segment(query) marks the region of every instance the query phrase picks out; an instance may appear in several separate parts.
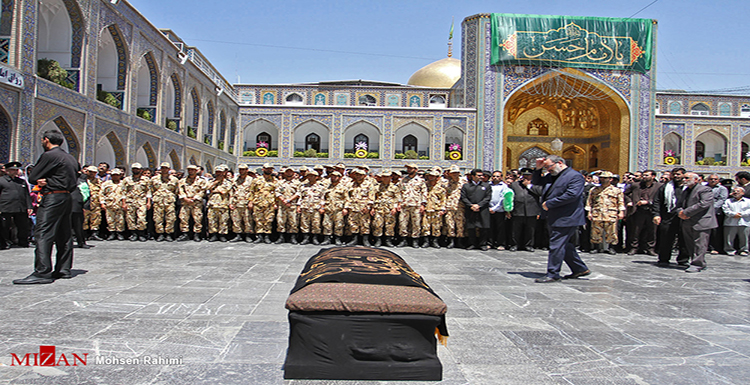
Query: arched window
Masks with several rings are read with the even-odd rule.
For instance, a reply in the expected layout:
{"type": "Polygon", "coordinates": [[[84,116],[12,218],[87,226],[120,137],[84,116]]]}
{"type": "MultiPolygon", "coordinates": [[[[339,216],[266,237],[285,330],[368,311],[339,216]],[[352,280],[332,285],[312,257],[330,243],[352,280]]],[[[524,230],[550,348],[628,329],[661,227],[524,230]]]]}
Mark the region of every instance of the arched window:
{"type": "Polygon", "coordinates": [[[731,116],[731,104],[729,103],[721,103],[719,107],[719,115],[722,116],[731,116]]]}
{"type": "Polygon", "coordinates": [[[746,104],[743,104],[741,107],[741,117],[750,117],[750,105],[746,104]]]}
{"type": "Polygon", "coordinates": [[[741,147],[741,161],[743,162],[747,162],[748,160],[748,152],[750,152],[750,148],[746,142],[742,142],[741,147]]]}
{"type": "Polygon", "coordinates": [[[353,148],[357,150],[357,146],[360,142],[364,142],[365,146],[369,149],[369,139],[367,135],[363,134],[359,134],[354,137],[353,144],[353,148]]]}
{"type": "Polygon", "coordinates": [[[302,96],[296,93],[292,93],[286,97],[286,104],[297,105],[303,104],[303,100],[302,96]]]}
{"type": "Polygon", "coordinates": [[[706,105],[702,103],[698,103],[691,108],[691,115],[710,115],[710,108],[706,105]]]}
{"type": "Polygon", "coordinates": [[[272,149],[272,136],[266,132],[262,132],[256,136],[256,149],[257,147],[259,142],[264,142],[268,144],[268,149],[272,149]]]}
{"type": "Polygon", "coordinates": [[[411,134],[404,137],[402,143],[402,152],[405,153],[405,152],[410,150],[415,151],[417,151],[418,142],[417,138],[413,135],[412,136],[411,134]]]}
{"type": "Polygon", "coordinates": [[[669,113],[672,114],[680,114],[682,109],[682,107],[680,103],[678,102],[671,102],[669,105],[669,113]]]}
{"type": "Polygon", "coordinates": [[[696,141],[695,144],[695,159],[698,160],[702,160],[705,156],[705,144],[701,141],[696,141]]]}
{"type": "Polygon", "coordinates": [[[527,135],[535,135],[546,136],[548,135],[549,127],[547,123],[539,118],[538,118],[528,123],[527,129],[527,135]]]}
{"type": "Polygon", "coordinates": [[[371,95],[363,95],[359,97],[358,102],[359,105],[368,106],[375,106],[377,102],[377,100],[371,95]]]}
{"type": "Polygon", "coordinates": [[[446,106],[446,99],[444,96],[440,95],[435,95],[430,97],[429,102],[429,106],[435,108],[445,108],[446,106]]]}
{"type": "Polygon", "coordinates": [[[589,168],[593,169],[598,168],[598,154],[599,150],[596,146],[592,146],[590,151],[589,162],[589,168]]]}
{"type": "Polygon", "coordinates": [[[306,136],[305,141],[305,150],[313,149],[317,151],[320,151],[320,136],[314,133],[311,133],[306,136]]]}

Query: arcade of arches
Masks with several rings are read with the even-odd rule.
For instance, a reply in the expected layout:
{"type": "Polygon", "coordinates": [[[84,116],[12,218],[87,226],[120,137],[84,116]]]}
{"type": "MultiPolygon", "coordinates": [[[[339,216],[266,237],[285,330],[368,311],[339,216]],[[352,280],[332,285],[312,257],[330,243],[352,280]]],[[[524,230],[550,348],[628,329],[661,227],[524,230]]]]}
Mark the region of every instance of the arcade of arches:
{"type": "Polygon", "coordinates": [[[534,166],[534,159],[549,154],[559,155],[566,159],[567,164],[578,170],[604,169],[617,173],[628,170],[628,136],[630,120],[628,107],[620,96],[603,84],[575,70],[564,69],[542,75],[519,89],[510,96],[504,110],[504,142],[506,146],[504,164],[507,169],[534,166]],[[548,86],[553,83],[560,89],[553,93],[561,96],[547,96],[532,91],[536,88],[548,86]],[[553,143],[558,138],[562,143],[562,147],[553,149],[553,143]]]}

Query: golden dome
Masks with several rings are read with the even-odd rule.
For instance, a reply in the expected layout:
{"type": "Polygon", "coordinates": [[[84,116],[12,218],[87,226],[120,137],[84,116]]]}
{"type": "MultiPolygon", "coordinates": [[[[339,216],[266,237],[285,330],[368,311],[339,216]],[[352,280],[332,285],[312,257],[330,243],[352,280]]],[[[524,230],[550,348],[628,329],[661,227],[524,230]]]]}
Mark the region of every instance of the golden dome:
{"type": "Polygon", "coordinates": [[[461,62],[459,59],[448,57],[432,63],[418,70],[411,76],[407,84],[409,85],[436,88],[450,88],[461,78],[461,62]]]}

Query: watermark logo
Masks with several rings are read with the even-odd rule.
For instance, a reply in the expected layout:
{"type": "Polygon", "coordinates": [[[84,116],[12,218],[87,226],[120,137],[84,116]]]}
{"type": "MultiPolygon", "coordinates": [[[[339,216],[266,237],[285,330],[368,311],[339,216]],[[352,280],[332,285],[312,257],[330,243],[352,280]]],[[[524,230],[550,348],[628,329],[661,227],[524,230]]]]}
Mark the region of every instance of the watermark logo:
{"type": "Polygon", "coordinates": [[[79,354],[73,353],[61,353],[57,354],[56,350],[56,346],[44,345],[40,345],[38,353],[27,353],[23,355],[19,355],[15,353],[11,353],[11,366],[42,366],[46,367],[65,366],[87,366],[88,353],[79,354]]]}

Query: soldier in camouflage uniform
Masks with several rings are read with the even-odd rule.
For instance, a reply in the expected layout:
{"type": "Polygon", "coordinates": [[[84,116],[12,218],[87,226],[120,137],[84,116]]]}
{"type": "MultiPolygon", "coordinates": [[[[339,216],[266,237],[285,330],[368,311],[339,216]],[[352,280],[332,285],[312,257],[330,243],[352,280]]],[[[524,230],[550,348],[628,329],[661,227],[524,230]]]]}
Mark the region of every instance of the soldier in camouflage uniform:
{"type": "Polygon", "coordinates": [[[232,181],[226,178],[228,167],[224,164],[217,166],[214,170],[214,174],[215,180],[208,186],[208,200],[207,204],[208,210],[208,231],[210,235],[209,242],[214,242],[218,240],[223,242],[227,241],[226,236],[228,233],[229,211],[229,205],[233,186],[232,181]]]}
{"type": "Polygon", "coordinates": [[[456,238],[463,238],[465,231],[465,205],[460,201],[462,185],[466,182],[461,177],[460,169],[456,166],[452,165],[447,173],[448,178],[443,186],[446,191],[446,212],[444,220],[444,229],[443,233],[448,237],[448,241],[447,248],[453,248],[455,245],[456,238]]]}
{"type": "Polygon", "coordinates": [[[375,238],[375,247],[380,247],[384,242],[387,247],[393,247],[392,238],[395,234],[396,215],[400,209],[400,203],[402,199],[400,187],[390,182],[392,173],[390,170],[382,170],[378,176],[380,181],[375,188],[374,195],[374,204],[371,211],[372,219],[372,234],[375,238]],[[385,227],[385,236],[383,237],[384,229],[385,227]]]}
{"type": "Polygon", "coordinates": [[[100,241],[103,239],[97,234],[101,221],[102,210],[100,202],[102,182],[96,177],[99,169],[95,166],[89,166],[86,170],[88,187],[90,192],[89,202],[90,210],[84,210],[83,230],[89,230],[90,232],[89,240],[95,240],[100,241]]]}
{"type": "Polygon", "coordinates": [[[330,182],[324,192],[324,204],[323,209],[324,213],[323,222],[323,231],[324,239],[321,245],[327,245],[333,243],[337,245],[342,245],[342,238],[344,233],[345,221],[344,207],[349,187],[341,182],[342,175],[337,171],[332,171],[330,175],[330,182]]]}
{"type": "Polygon", "coordinates": [[[142,175],[142,165],[138,163],[131,164],[132,175],[123,179],[122,184],[122,191],[125,198],[123,205],[127,226],[131,233],[129,240],[134,241],[138,240],[145,242],[148,238],[146,233],[147,223],[147,212],[151,206],[150,179],[142,175]]]}
{"type": "Polygon", "coordinates": [[[236,235],[232,242],[238,242],[244,240],[247,242],[253,242],[249,235],[253,234],[253,218],[248,206],[251,199],[250,192],[250,186],[253,179],[248,173],[248,164],[238,164],[238,174],[233,183],[233,189],[230,204],[230,213],[233,227],[233,231],[236,235]]]}
{"type": "Polygon", "coordinates": [[[157,235],[156,242],[166,241],[173,242],[172,234],[174,233],[176,217],[175,204],[178,190],[179,180],[175,177],[170,175],[170,164],[165,162],[160,165],[160,173],[151,178],[150,185],[152,197],[154,229],[157,235]]]}
{"type": "Polygon", "coordinates": [[[370,246],[369,238],[370,230],[370,214],[374,200],[374,191],[369,184],[365,183],[365,171],[361,169],[353,169],[352,174],[353,182],[348,191],[343,213],[348,216],[348,222],[347,235],[353,235],[347,246],[353,246],[359,244],[366,246],[370,246]]]}
{"type": "Polygon", "coordinates": [[[599,176],[600,185],[591,189],[588,198],[586,202],[585,209],[588,213],[588,217],[591,221],[591,242],[592,248],[591,253],[595,253],[599,251],[605,251],[611,254],[615,254],[614,246],[618,243],[617,221],[623,219],[625,214],[625,209],[623,191],[615,185],[611,184],[613,174],[608,171],[604,171],[599,176]]]}
{"type": "Polygon", "coordinates": [[[294,178],[295,172],[290,166],[283,170],[283,177],[277,182],[277,186],[275,192],[278,204],[277,219],[277,229],[279,236],[275,243],[279,244],[284,242],[285,234],[290,234],[291,244],[297,244],[298,219],[296,199],[298,199],[297,193],[301,186],[301,182],[294,178]]]}
{"type": "Polygon", "coordinates": [[[412,247],[419,247],[417,240],[421,232],[421,217],[424,212],[426,201],[426,187],[423,179],[417,175],[418,166],[414,163],[405,165],[408,175],[403,177],[399,183],[402,191],[402,196],[403,200],[401,206],[402,208],[399,217],[400,236],[403,238],[397,247],[404,247],[407,242],[407,237],[411,239],[412,247]]]}
{"type": "Polygon", "coordinates": [[[271,164],[267,163],[263,167],[263,175],[253,179],[250,188],[250,194],[252,198],[248,207],[253,213],[253,217],[256,225],[255,230],[257,237],[254,243],[261,243],[259,242],[271,243],[270,238],[271,228],[276,207],[276,181],[273,175],[274,168],[271,164]]]}
{"type": "Polygon", "coordinates": [[[311,242],[316,245],[319,245],[318,236],[321,232],[321,216],[324,212],[324,199],[325,187],[318,183],[319,177],[318,172],[314,170],[306,173],[308,183],[297,192],[298,198],[298,207],[297,211],[300,216],[300,231],[303,235],[302,245],[307,244],[311,242]]]}
{"type": "Polygon", "coordinates": [[[181,208],[179,214],[181,235],[176,241],[184,241],[188,239],[188,233],[190,230],[190,219],[192,218],[194,222],[193,227],[193,240],[197,242],[201,242],[201,233],[203,226],[203,199],[208,186],[208,180],[198,176],[199,167],[195,165],[189,165],[187,168],[188,176],[180,180],[178,186],[178,195],[181,202],[181,208]]]}
{"type": "Polygon", "coordinates": [[[122,180],[121,182],[122,172],[120,169],[116,168],[111,171],[111,180],[103,182],[101,188],[100,205],[101,209],[105,211],[108,228],[110,235],[107,240],[125,240],[123,233],[125,229],[124,220],[122,186],[122,180]]]}
{"type": "Polygon", "coordinates": [[[433,169],[425,174],[426,180],[426,184],[427,196],[424,214],[422,218],[422,235],[428,238],[424,240],[422,247],[425,248],[429,246],[436,248],[441,248],[437,238],[441,236],[441,228],[443,224],[443,217],[446,212],[446,190],[439,182],[441,175],[441,170],[437,170],[433,169]]]}

